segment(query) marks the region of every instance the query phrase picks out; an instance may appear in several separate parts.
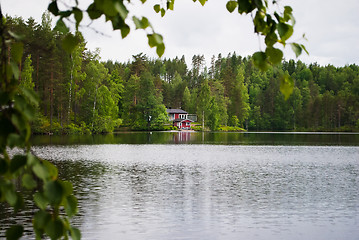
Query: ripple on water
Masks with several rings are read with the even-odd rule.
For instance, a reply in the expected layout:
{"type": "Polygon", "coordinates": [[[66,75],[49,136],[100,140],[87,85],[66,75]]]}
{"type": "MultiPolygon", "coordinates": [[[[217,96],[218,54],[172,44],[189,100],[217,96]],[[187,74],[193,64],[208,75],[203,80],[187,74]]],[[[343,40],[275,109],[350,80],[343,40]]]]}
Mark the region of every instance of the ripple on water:
{"type": "Polygon", "coordinates": [[[80,214],[74,218],[74,223],[80,227],[85,239],[121,238],[126,239],[310,239],[356,239],[359,234],[359,147],[256,146],[184,145],[82,145],[78,146],[57,146],[35,147],[35,152],[41,157],[52,160],[59,167],[61,176],[73,182],[75,191],[79,200],[80,214]]]}

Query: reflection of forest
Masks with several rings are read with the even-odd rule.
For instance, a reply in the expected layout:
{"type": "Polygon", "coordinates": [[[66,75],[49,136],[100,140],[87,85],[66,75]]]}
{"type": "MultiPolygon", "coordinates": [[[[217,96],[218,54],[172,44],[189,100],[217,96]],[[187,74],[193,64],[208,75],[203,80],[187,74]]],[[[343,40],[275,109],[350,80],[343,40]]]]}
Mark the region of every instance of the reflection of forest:
{"type": "Polygon", "coordinates": [[[264,145],[268,144],[273,145],[359,145],[359,134],[343,133],[288,133],[284,132],[280,133],[257,133],[247,132],[243,133],[223,132],[184,132],[126,132],[104,135],[89,135],[67,136],[33,136],[32,141],[33,145],[88,145],[111,144],[178,144],[182,143],[191,144],[210,144],[241,145],[264,145]]]}

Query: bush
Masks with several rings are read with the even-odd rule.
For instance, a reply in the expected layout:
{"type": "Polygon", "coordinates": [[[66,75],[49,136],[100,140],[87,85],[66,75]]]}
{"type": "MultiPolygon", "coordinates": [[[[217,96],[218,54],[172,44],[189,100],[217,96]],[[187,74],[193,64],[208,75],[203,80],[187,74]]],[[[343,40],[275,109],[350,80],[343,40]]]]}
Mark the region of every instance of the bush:
{"type": "Polygon", "coordinates": [[[229,126],[225,126],[221,125],[219,129],[219,131],[230,132],[242,132],[246,131],[245,129],[238,127],[229,126]]]}
{"type": "Polygon", "coordinates": [[[191,129],[195,131],[202,131],[202,127],[197,125],[193,125],[192,127],[191,125],[191,129]]]}
{"type": "Polygon", "coordinates": [[[178,130],[178,127],[170,125],[167,125],[163,127],[163,130],[166,131],[174,130],[178,130]]]}

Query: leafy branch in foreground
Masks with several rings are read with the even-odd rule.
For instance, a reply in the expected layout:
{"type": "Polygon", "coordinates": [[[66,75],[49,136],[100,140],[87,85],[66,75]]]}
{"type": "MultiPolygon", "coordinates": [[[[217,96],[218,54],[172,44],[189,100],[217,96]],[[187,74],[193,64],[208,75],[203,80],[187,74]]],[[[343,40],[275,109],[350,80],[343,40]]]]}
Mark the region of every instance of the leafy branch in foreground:
{"type": "MultiPolygon", "coordinates": [[[[58,179],[58,171],[56,167],[48,161],[42,160],[31,153],[29,141],[31,133],[30,122],[35,118],[35,107],[38,102],[38,98],[34,91],[27,87],[19,84],[20,71],[19,66],[21,62],[24,47],[20,36],[15,33],[8,30],[6,25],[6,21],[2,14],[0,8],[0,59],[1,63],[0,82],[0,202],[4,202],[12,207],[16,212],[24,208],[24,198],[23,194],[25,189],[30,190],[33,197],[33,201],[39,209],[35,214],[33,220],[33,227],[36,235],[36,239],[41,239],[44,233],[52,239],[66,238],[80,239],[81,235],[79,230],[71,226],[69,220],[77,211],[77,200],[73,194],[72,184],[66,181],[62,181],[58,179]],[[19,154],[9,154],[9,149],[19,149],[15,152],[23,152],[19,154]]],[[[23,225],[14,225],[6,230],[6,239],[18,239],[22,237],[24,229],[23,225]]]]}
{"type": "MultiPolygon", "coordinates": [[[[304,45],[294,42],[288,42],[294,31],[295,19],[292,13],[293,9],[289,6],[281,7],[279,3],[275,0],[271,1],[265,0],[231,0],[226,3],[226,9],[231,13],[237,10],[239,14],[250,14],[254,27],[254,32],[260,36],[263,36],[266,47],[264,51],[259,51],[253,54],[253,62],[256,67],[263,71],[268,70],[270,66],[280,64],[283,58],[283,52],[277,45],[282,45],[283,49],[289,43],[297,58],[304,51],[308,54],[304,45]],[[270,11],[273,9],[278,9],[278,11],[270,11]]],[[[73,16],[77,30],[83,18],[84,11],[86,12],[91,20],[94,20],[104,16],[106,20],[112,23],[113,30],[120,30],[123,39],[130,33],[130,27],[127,23],[132,21],[137,29],[151,29],[151,33],[147,33],[148,43],[151,48],[156,47],[157,56],[161,57],[164,53],[165,49],[162,36],[155,32],[149,20],[145,17],[139,18],[135,16],[129,17],[128,5],[134,3],[129,0],[125,1],[121,0],[95,0],[88,6],[86,10],[80,10],[78,0],[75,1],[75,7],[64,6],[64,10],[59,10],[58,0],[54,0],[49,4],[48,9],[53,15],[58,16],[57,27],[68,34],[64,40],[64,48],[70,52],[74,49],[78,41],[75,36],[70,33],[63,20],[68,19],[73,16]]],[[[153,10],[164,17],[168,10],[174,10],[175,0],[167,0],[153,5],[153,10]]],[[[293,90],[293,80],[287,76],[282,76],[281,85],[281,90],[287,99],[293,90]]],[[[208,0],[198,0],[203,7],[208,0]]],[[[147,0],[140,0],[143,5],[147,0]]]]}

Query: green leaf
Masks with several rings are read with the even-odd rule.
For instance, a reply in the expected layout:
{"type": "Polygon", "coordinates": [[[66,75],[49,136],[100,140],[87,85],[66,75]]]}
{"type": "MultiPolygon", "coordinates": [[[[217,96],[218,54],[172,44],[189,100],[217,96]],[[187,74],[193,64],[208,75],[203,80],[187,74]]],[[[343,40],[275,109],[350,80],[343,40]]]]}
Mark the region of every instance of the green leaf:
{"type": "Polygon", "coordinates": [[[161,9],[160,5],[158,4],[157,4],[153,6],[153,8],[156,13],[159,13],[161,9]]]}
{"type": "Polygon", "coordinates": [[[118,2],[116,1],[117,2],[110,0],[103,0],[102,3],[102,7],[103,11],[106,16],[113,17],[117,15],[118,13],[118,9],[117,11],[116,6],[118,2]]]}
{"type": "Polygon", "coordinates": [[[43,161],[39,162],[32,167],[33,171],[34,172],[36,176],[45,181],[50,179],[54,180],[56,179],[58,175],[58,171],[56,167],[52,164],[49,162],[45,160],[41,160],[43,161]]]}
{"type": "Polygon", "coordinates": [[[309,55],[309,53],[306,48],[302,43],[301,45],[300,45],[305,52],[309,55]]]}
{"type": "Polygon", "coordinates": [[[159,57],[161,57],[164,53],[165,49],[165,45],[163,43],[158,45],[157,44],[156,52],[159,57]]]}
{"type": "Polygon", "coordinates": [[[46,180],[51,177],[50,176],[50,175],[47,168],[42,164],[39,162],[38,164],[34,165],[32,169],[36,176],[45,181],[46,180]]]}
{"type": "Polygon", "coordinates": [[[67,181],[60,181],[61,185],[62,184],[64,191],[64,195],[67,196],[71,195],[73,192],[73,186],[71,182],[67,181]]]}
{"type": "Polygon", "coordinates": [[[12,43],[11,50],[11,54],[12,60],[19,64],[21,62],[23,54],[24,46],[22,42],[17,42],[13,44],[12,43]]]}
{"type": "Polygon", "coordinates": [[[35,112],[32,106],[29,105],[24,96],[20,95],[16,95],[14,98],[15,102],[15,108],[25,117],[29,120],[31,120],[34,118],[35,114],[35,112]]]}
{"type": "Polygon", "coordinates": [[[284,7],[283,20],[286,22],[291,21],[292,25],[294,26],[296,22],[294,16],[292,15],[292,11],[293,11],[291,7],[290,6],[286,6],[284,7]]]}
{"type": "Polygon", "coordinates": [[[156,46],[156,42],[154,38],[153,34],[149,34],[147,35],[148,39],[148,43],[151,48],[155,46],[156,46]]]}
{"type": "Polygon", "coordinates": [[[41,210],[37,212],[36,212],[34,216],[34,227],[38,229],[44,229],[47,224],[51,219],[51,215],[45,211],[41,210]]]}
{"type": "Polygon", "coordinates": [[[142,17],[141,24],[142,24],[142,28],[145,29],[150,26],[150,24],[147,18],[146,17],[142,17]]]}
{"type": "Polygon", "coordinates": [[[294,84],[293,80],[287,72],[280,77],[280,90],[284,96],[285,100],[287,100],[290,96],[292,93],[294,88],[294,84]]]}
{"type": "Polygon", "coordinates": [[[114,31],[115,30],[122,29],[125,25],[125,23],[123,19],[118,15],[108,20],[111,20],[112,26],[114,31]]]}
{"type": "Polygon", "coordinates": [[[6,235],[6,239],[9,240],[16,240],[21,238],[23,234],[24,229],[22,225],[15,225],[11,226],[8,230],[7,228],[6,235]]]}
{"type": "Polygon", "coordinates": [[[68,33],[62,41],[62,46],[65,51],[70,54],[71,54],[76,47],[79,43],[80,42],[79,38],[70,33],[68,33]]]}
{"type": "Polygon", "coordinates": [[[69,217],[75,216],[74,215],[77,213],[78,209],[77,204],[77,200],[73,195],[69,195],[71,196],[66,197],[64,205],[66,213],[69,217]]]}
{"type": "Polygon", "coordinates": [[[236,1],[228,1],[226,5],[227,10],[231,13],[237,8],[238,4],[238,2],[236,1]]]}
{"type": "Polygon", "coordinates": [[[281,63],[283,56],[283,52],[279,49],[271,47],[266,49],[266,54],[268,58],[269,61],[273,64],[277,64],[281,63]]]}
{"type": "Polygon", "coordinates": [[[167,9],[172,10],[174,10],[174,0],[167,0],[167,9]]]}
{"type": "Polygon", "coordinates": [[[70,233],[72,240],[80,240],[81,238],[81,233],[79,229],[72,227],[70,227],[70,233]]]}
{"type": "Polygon", "coordinates": [[[166,12],[164,8],[161,8],[161,17],[164,17],[166,12]]]}
{"type": "Polygon", "coordinates": [[[130,32],[130,28],[127,24],[121,28],[121,34],[122,38],[125,38],[130,32]]]}
{"type": "Polygon", "coordinates": [[[203,7],[207,1],[208,0],[199,0],[199,2],[200,2],[203,7]]]}
{"type": "Polygon", "coordinates": [[[11,206],[15,206],[18,200],[18,196],[12,186],[8,186],[6,190],[4,195],[5,195],[6,202],[7,201],[10,205],[11,206]]]}
{"type": "Polygon", "coordinates": [[[77,29],[79,25],[83,18],[83,13],[80,9],[76,8],[73,8],[74,17],[76,21],[76,27],[77,29]]]}
{"type": "Polygon", "coordinates": [[[23,155],[15,155],[12,159],[10,163],[10,170],[13,174],[14,173],[24,166],[26,165],[27,161],[27,157],[23,155]]]}
{"type": "Polygon", "coordinates": [[[91,3],[87,10],[88,16],[89,14],[90,19],[95,20],[93,19],[97,19],[104,13],[98,9],[95,4],[96,3],[92,3],[92,5],[91,3]]]}
{"type": "Polygon", "coordinates": [[[247,13],[247,14],[253,11],[255,8],[254,3],[252,6],[252,2],[248,0],[238,0],[238,11],[241,15],[243,13],[247,13]]]}
{"type": "Polygon", "coordinates": [[[142,19],[141,20],[134,16],[133,17],[133,22],[135,23],[136,29],[145,29],[149,26],[149,22],[147,18],[146,17],[142,17],[142,19]]]}
{"type": "Polygon", "coordinates": [[[14,148],[16,146],[20,147],[24,147],[25,145],[25,139],[24,137],[20,135],[15,133],[11,133],[11,135],[10,133],[7,139],[7,144],[8,144],[10,148],[14,148]]]}
{"type": "Polygon", "coordinates": [[[34,194],[34,201],[35,203],[40,209],[45,210],[47,206],[49,203],[47,199],[44,195],[43,193],[38,192],[34,194]]]}
{"type": "Polygon", "coordinates": [[[69,10],[65,11],[58,12],[60,13],[58,14],[62,17],[60,18],[66,18],[70,16],[71,16],[71,15],[73,12],[69,10]]]}
{"type": "Polygon", "coordinates": [[[36,106],[38,105],[39,99],[38,95],[37,94],[34,90],[27,88],[23,87],[25,88],[22,88],[21,90],[23,94],[30,103],[36,106]]]}
{"type": "Polygon", "coordinates": [[[291,47],[297,58],[301,55],[302,49],[300,45],[296,43],[291,43],[291,45],[290,43],[291,47]]]}
{"type": "Polygon", "coordinates": [[[253,22],[255,26],[255,32],[260,33],[261,33],[265,32],[267,27],[267,23],[264,20],[265,16],[266,16],[263,12],[259,11],[257,11],[256,15],[253,21],[253,22]]]}
{"type": "Polygon", "coordinates": [[[54,29],[54,30],[59,32],[64,33],[64,34],[69,32],[69,29],[65,24],[61,18],[57,21],[55,28],[54,29]]]}
{"type": "Polygon", "coordinates": [[[22,178],[22,185],[26,188],[30,190],[35,188],[37,185],[36,181],[33,178],[30,174],[24,174],[22,178]]]}
{"type": "Polygon", "coordinates": [[[59,14],[59,10],[57,5],[57,1],[52,1],[48,6],[48,11],[52,13],[53,15],[57,16],[59,14]]]}
{"type": "Polygon", "coordinates": [[[253,60],[254,65],[260,69],[262,71],[266,71],[270,66],[267,60],[267,55],[263,52],[258,52],[254,53],[252,58],[253,60]]]}
{"type": "Polygon", "coordinates": [[[136,29],[141,29],[142,28],[141,21],[135,16],[133,16],[133,22],[135,23],[136,29]]]}
{"type": "Polygon", "coordinates": [[[58,175],[58,170],[55,165],[54,165],[48,161],[47,160],[43,160],[42,162],[43,164],[46,168],[50,178],[53,180],[57,179],[58,175]]]}
{"type": "Polygon", "coordinates": [[[293,9],[289,6],[284,6],[284,14],[292,14],[293,9]]]}
{"type": "MultiPolygon", "coordinates": [[[[19,79],[20,73],[19,67],[18,66],[15,62],[11,61],[10,65],[11,67],[11,71],[8,71],[8,74],[11,74],[12,73],[15,79],[19,79]]],[[[8,70],[10,70],[9,68],[8,70]]]]}
{"type": "Polygon", "coordinates": [[[28,153],[27,158],[27,164],[30,166],[34,166],[34,165],[39,163],[39,159],[37,157],[30,153],[28,153]]]}
{"type": "Polygon", "coordinates": [[[20,113],[15,112],[15,113],[12,114],[11,119],[11,120],[13,124],[18,130],[19,131],[23,130],[25,128],[26,124],[28,124],[26,119],[24,118],[25,116],[20,113]]]}
{"type": "Polygon", "coordinates": [[[127,18],[128,12],[127,8],[123,5],[122,1],[116,1],[114,4],[115,9],[116,9],[123,20],[125,20],[127,18]]]}
{"type": "Polygon", "coordinates": [[[22,195],[20,193],[16,192],[17,198],[17,200],[14,206],[13,205],[15,212],[24,207],[24,201],[22,195]]]}
{"type": "Polygon", "coordinates": [[[277,26],[277,29],[282,41],[282,43],[286,43],[284,42],[291,37],[293,33],[293,27],[287,24],[283,23],[279,23],[277,26]]]}
{"type": "Polygon", "coordinates": [[[151,48],[157,46],[161,44],[163,44],[163,37],[160,35],[155,33],[153,34],[149,34],[147,35],[148,39],[148,43],[151,48]]]}
{"type": "Polygon", "coordinates": [[[269,32],[265,38],[265,42],[267,46],[268,47],[272,47],[276,42],[277,44],[278,39],[277,34],[273,33],[275,32],[270,32],[270,34],[269,32]]]}
{"type": "Polygon", "coordinates": [[[63,222],[59,219],[52,220],[52,218],[47,224],[45,227],[45,233],[52,239],[58,239],[63,236],[64,230],[65,230],[64,227],[63,222]]]}
{"type": "Polygon", "coordinates": [[[6,160],[5,159],[0,157],[0,175],[4,174],[6,173],[8,169],[8,165],[6,160]]]}
{"type": "Polygon", "coordinates": [[[64,191],[63,187],[61,183],[57,181],[50,181],[44,184],[44,196],[49,200],[50,204],[56,205],[60,205],[61,202],[64,195],[64,191]]]}

